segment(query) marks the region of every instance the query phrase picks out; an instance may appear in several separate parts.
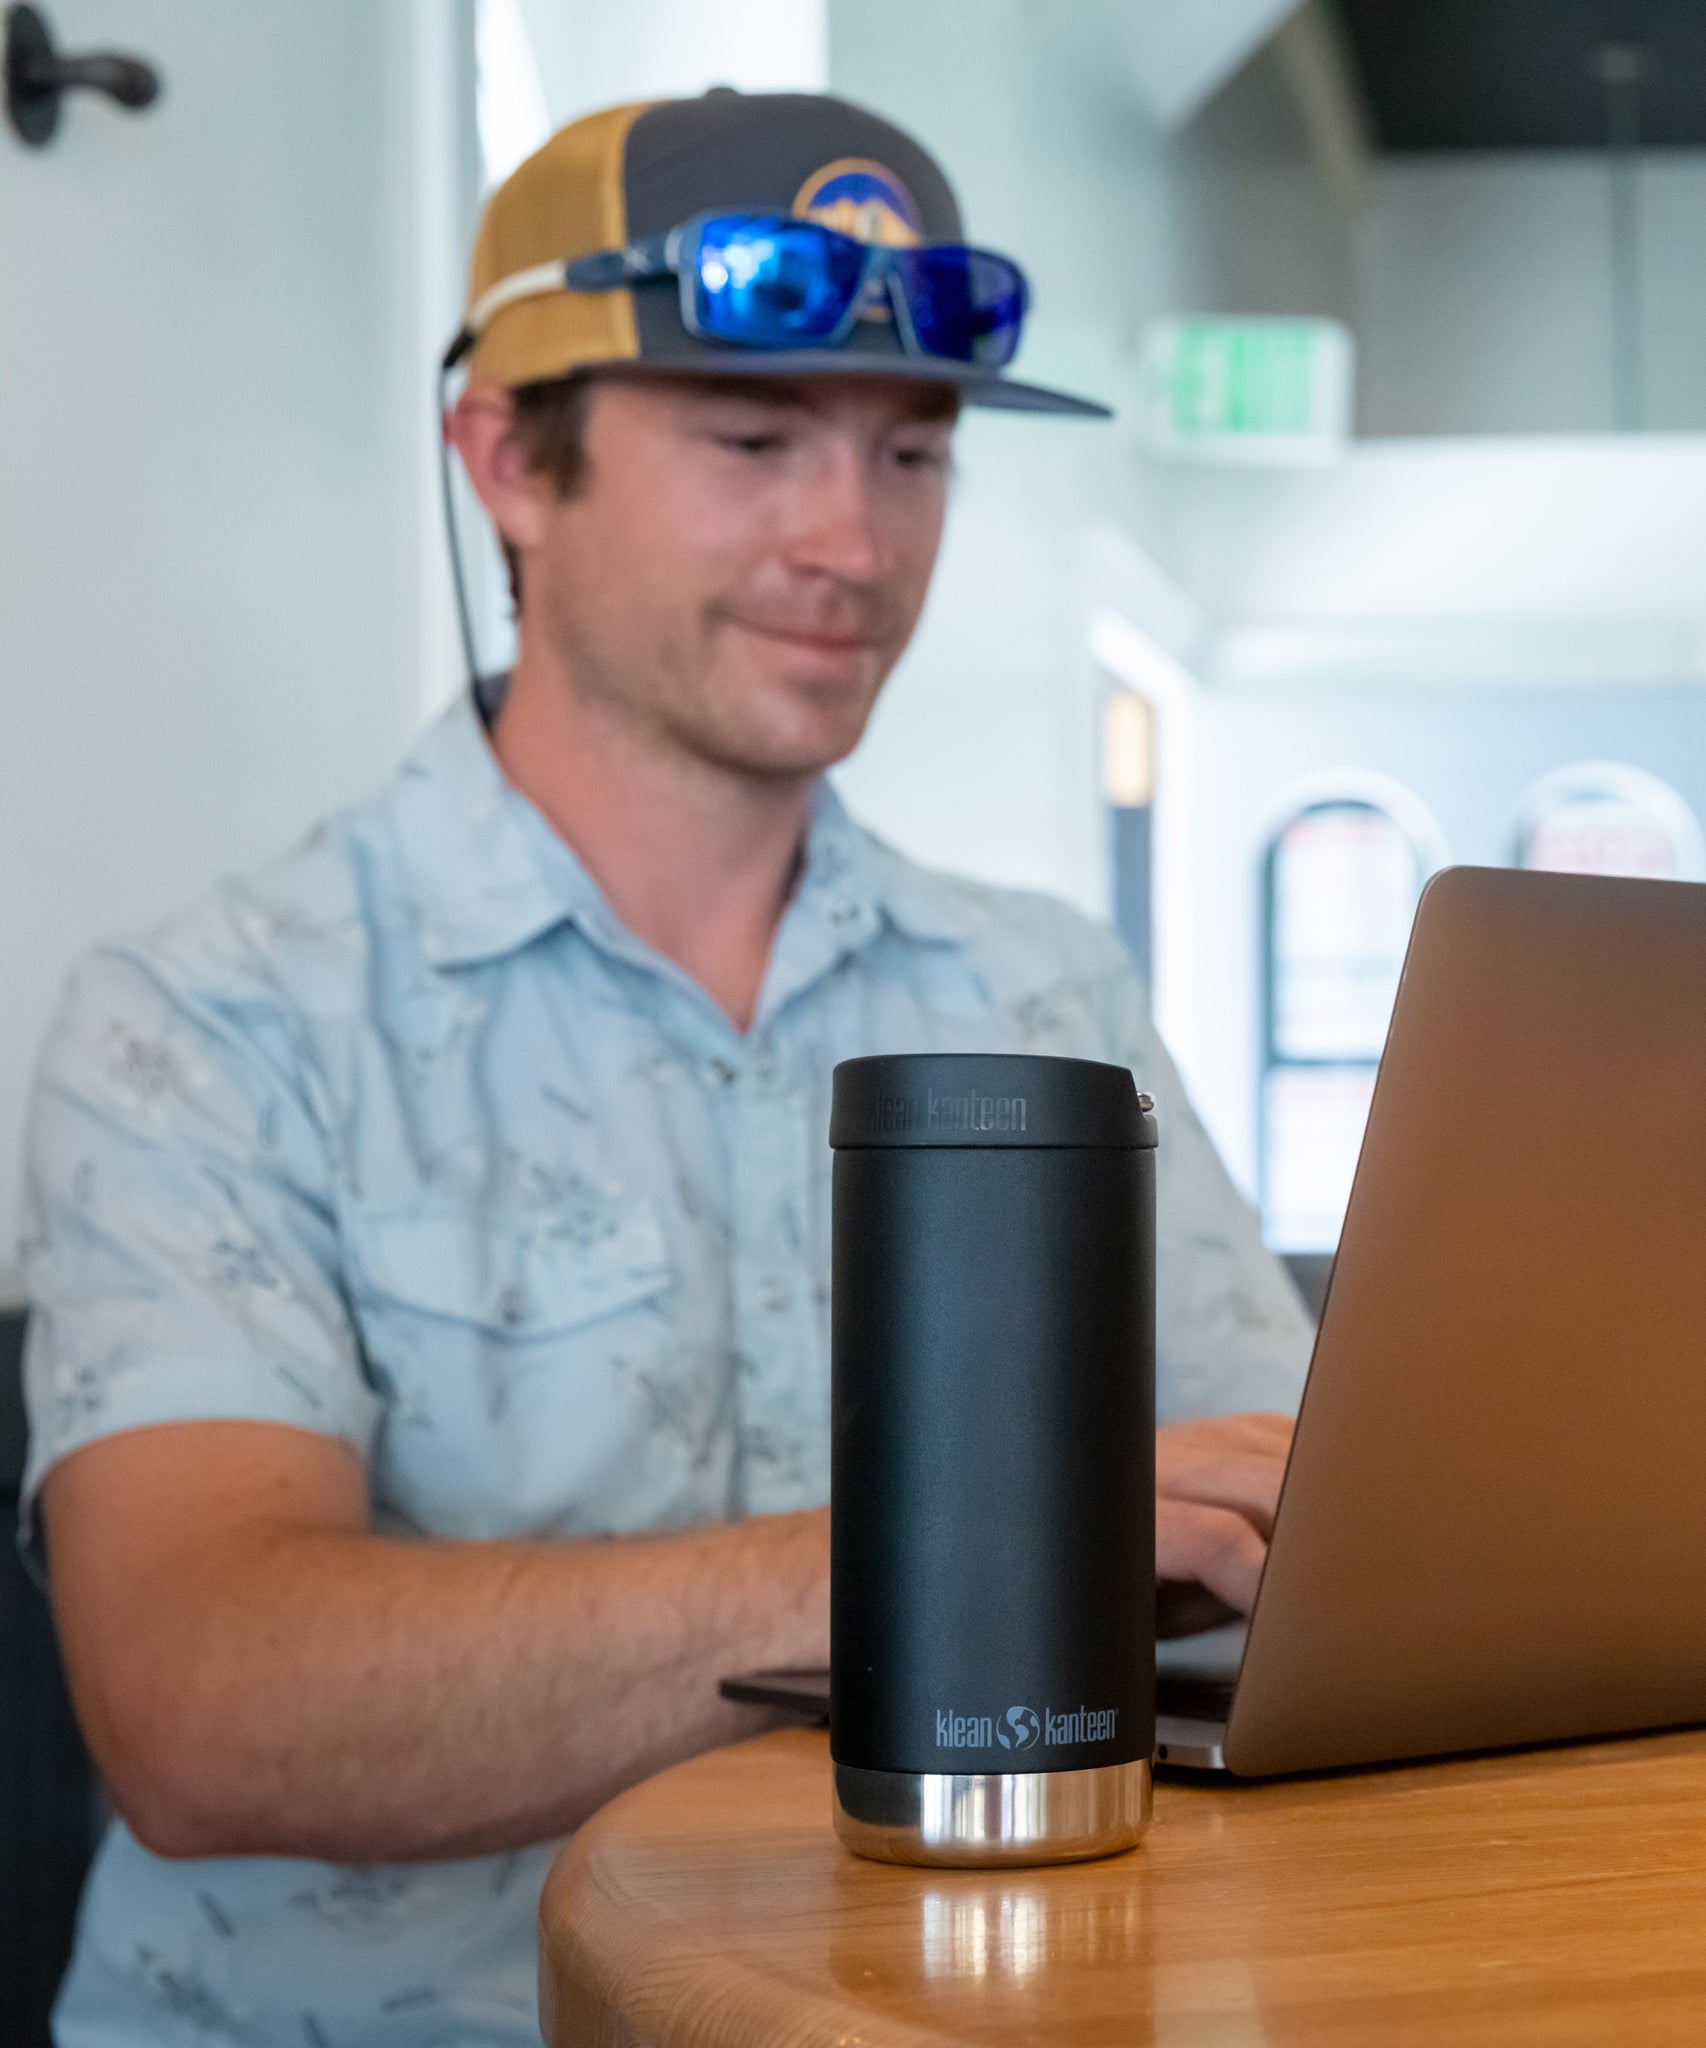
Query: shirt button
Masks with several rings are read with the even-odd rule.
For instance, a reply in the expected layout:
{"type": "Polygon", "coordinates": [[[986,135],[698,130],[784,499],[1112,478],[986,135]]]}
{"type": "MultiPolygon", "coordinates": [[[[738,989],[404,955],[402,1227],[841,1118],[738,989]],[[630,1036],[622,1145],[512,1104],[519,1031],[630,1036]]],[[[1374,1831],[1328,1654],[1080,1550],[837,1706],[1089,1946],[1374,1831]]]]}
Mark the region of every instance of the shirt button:
{"type": "Polygon", "coordinates": [[[715,1084],[725,1086],[732,1084],[738,1077],[738,1070],[731,1062],[719,1057],[714,1057],[706,1062],[706,1070],[708,1079],[715,1084]]]}
{"type": "Polygon", "coordinates": [[[791,1298],[790,1292],[785,1282],[775,1277],[765,1282],[761,1292],[761,1305],[766,1313],[777,1315],[784,1313],[789,1306],[791,1298]]]}

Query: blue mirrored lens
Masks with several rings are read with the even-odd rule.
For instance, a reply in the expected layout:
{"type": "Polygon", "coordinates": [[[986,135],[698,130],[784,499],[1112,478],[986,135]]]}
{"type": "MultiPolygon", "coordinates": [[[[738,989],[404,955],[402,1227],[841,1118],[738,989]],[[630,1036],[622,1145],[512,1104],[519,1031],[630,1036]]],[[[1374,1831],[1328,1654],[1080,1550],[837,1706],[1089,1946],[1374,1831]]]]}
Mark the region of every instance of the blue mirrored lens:
{"type": "Polygon", "coordinates": [[[896,267],[901,278],[918,346],[930,355],[995,367],[1008,365],[1017,351],[1028,295],[1022,271],[1007,258],[982,250],[945,245],[895,252],[896,267]]]}
{"type": "Polygon", "coordinates": [[[757,347],[788,347],[828,341],[843,323],[859,291],[869,253],[865,245],[813,223],[778,217],[726,216],[704,222],[691,274],[695,315],[702,335],[757,347]]]}

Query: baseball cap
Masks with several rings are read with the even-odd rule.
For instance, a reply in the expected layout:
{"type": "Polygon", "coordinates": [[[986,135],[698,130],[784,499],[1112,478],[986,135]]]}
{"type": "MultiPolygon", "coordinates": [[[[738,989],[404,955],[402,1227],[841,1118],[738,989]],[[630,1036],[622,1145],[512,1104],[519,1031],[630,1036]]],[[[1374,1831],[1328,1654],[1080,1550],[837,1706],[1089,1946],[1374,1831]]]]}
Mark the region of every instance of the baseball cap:
{"type": "Polygon", "coordinates": [[[841,346],[754,350],[694,335],[683,322],[679,293],[662,279],[576,292],[550,279],[548,267],[664,234],[709,211],[791,215],[817,221],[861,240],[899,247],[963,242],[959,205],[940,166],[913,138],[875,114],[829,94],[746,94],[721,86],[697,98],[624,105],[589,115],[560,130],[494,191],[484,211],[471,262],[462,345],[471,374],[514,385],[559,378],[581,368],[622,364],[728,375],[870,374],[952,383],[970,405],[1108,417],[1106,406],[1017,380],[989,365],[908,354],[892,320],[860,320],[841,346]],[[530,273],[542,280],[516,297],[499,290],[530,273]],[[476,320],[483,299],[492,310],[476,320]]]}

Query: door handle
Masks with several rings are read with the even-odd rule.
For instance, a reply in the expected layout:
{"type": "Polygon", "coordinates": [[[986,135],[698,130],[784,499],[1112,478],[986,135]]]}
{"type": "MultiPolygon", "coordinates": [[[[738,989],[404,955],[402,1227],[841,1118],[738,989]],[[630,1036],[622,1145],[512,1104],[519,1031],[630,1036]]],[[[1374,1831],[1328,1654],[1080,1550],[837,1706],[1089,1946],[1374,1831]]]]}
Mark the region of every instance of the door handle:
{"type": "Polygon", "coordinates": [[[63,94],[72,90],[91,90],[105,95],[130,111],[145,108],[158,97],[161,82],[157,70],[140,58],[107,50],[70,56],[57,51],[47,19],[33,6],[17,3],[5,11],[4,80],[6,114],[20,139],[30,146],[43,147],[57,130],[63,94]]]}

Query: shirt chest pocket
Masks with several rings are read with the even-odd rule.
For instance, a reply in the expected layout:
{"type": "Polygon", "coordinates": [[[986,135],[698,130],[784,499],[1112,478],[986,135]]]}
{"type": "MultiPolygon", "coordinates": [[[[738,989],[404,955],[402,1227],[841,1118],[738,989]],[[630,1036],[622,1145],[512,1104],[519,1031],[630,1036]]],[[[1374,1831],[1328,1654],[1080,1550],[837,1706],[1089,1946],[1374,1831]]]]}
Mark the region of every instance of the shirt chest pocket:
{"type": "Polygon", "coordinates": [[[463,1346],[471,1337],[502,1350],[517,1367],[549,1359],[570,1334],[659,1299],[674,1278],[660,1224],[651,1201],[641,1197],[613,1204],[590,1230],[583,1213],[547,1208],[485,1211],[467,1206],[356,1207],[344,1218],[356,1310],[377,1363],[387,1364],[386,1351],[463,1346]]]}

